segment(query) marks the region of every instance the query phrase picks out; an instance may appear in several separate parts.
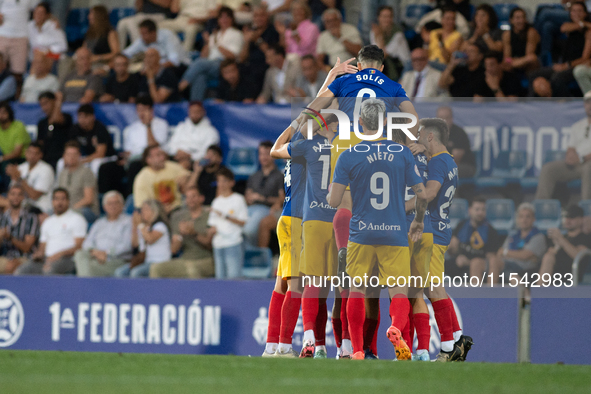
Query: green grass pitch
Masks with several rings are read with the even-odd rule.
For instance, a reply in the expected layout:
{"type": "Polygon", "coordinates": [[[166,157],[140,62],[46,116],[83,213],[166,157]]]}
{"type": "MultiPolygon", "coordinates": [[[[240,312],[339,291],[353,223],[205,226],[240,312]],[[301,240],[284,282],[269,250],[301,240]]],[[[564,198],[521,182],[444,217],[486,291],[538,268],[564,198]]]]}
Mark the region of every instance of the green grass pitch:
{"type": "Polygon", "coordinates": [[[362,394],[385,393],[512,393],[589,393],[591,385],[591,366],[473,363],[454,363],[446,364],[384,361],[361,361],[264,359],[259,357],[162,355],[154,354],[129,354],[1,350],[0,355],[0,392],[5,394],[22,393],[127,393],[217,393],[355,393],[362,394]]]}

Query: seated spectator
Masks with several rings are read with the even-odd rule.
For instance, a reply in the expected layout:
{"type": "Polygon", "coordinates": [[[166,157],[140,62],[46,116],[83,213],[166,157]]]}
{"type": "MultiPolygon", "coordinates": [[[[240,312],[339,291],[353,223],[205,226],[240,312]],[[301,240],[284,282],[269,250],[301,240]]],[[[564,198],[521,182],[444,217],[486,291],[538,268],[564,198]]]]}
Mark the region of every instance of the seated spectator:
{"type": "Polygon", "coordinates": [[[469,39],[464,43],[464,47],[471,44],[475,44],[482,48],[485,48],[485,51],[503,51],[502,32],[498,27],[498,18],[494,10],[491,5],[485,3],[478,6],[475,13],[474,20],[474,25],[471,30],[469,39]]]}
{"type": "Polygon", "coordinates": [[[205,198],[204,205],[210,206],[216,196],[217,178],[217,172],[223,168],[227,168],[223,164],[223,156],[221,148],[215,144],[208,147],[208,149],[203,160],[193,162],[193,172],[187,183],[189,185],[197,185],[200,192],[205,198]]]}
{"type": "Polygon", "coordinates": [[[26,204],[36,208],[45,213],[50,213],[51,209],[51,193],[52,187],[55,181],[55,174],[53,168],[43,160],[43,146],[42,142],[37,141],[31,143],[25,151],[25,155],[26,161],[18,166],[14,165],[7,166],[6,173],[11,177],[11,185],[19,185],[25,193],[26,200],[26,204]]]}
{"type": "Polygon", "coordinates": [[[47,91],[54,93],[58,91],[60,87],[57,77],[50,73],[54,62],[42,52],[36,51],[34,54],[29,76],[25,79],[20,96],[20,102],[27,103],[37,103],[39,99],[40,94],[47,91]]]}
{"type": "Polygon", "coordinates": [[[138,94],[149,95],[155,103],[176,102],[180,100],[180,96],[177,89],[178,79],[175,73],[170,67],[166,68],[161,64],[159,52],[154,48],[150,48],[145,51],[144,67],[140,75],[138,90],[138,94]]]}
{"type": "Polygon", "coordinates": [[[537,79],[544,79],[550,82],[551,90],[552,97],[569,97],[580,93],[570,91],[569,86],[575,79],[572,69],[580,64],[586,64],[591,58],[591,25],[588,21],[588,13],[585,3],[580,2],[576,2],[571,5],[570,12],[571,21],[564,23],[561,27],[561,32],[568,35],[560,58],[560,62],[554,64],[550,67],[545,67],[531,73],[530,78],[530,84],[533,88],[529,95],[536,95],[543,96],[547,90],[539,89],[544,85],[536,84],[537,79]]]}
{"type": "Polygon", "coordinates": [[[442,73],[428,65],[428,51],[422,48],[415,48],[410,55],[413,70],[405,72],[402,76],[400,83],[409,98],[428,98],[437,97],[444,94],[438,87],[438,83],[442,73]]]}
{"type": "Polygon", "coordinates": [[[507,97],[522,97],[526,95],[521,86],[521,78],[515,73],[511,71],[507,71],[503,70],[503,61],[501,52],[492,51],[485,54],[484,58],[485,78],[485,82],[488,89],[482,92],[482,97],[495,97],[501,99],[507,97]]]}
{"type": "Polygon", "coordinates": [[[192,162],[202,160],[205,156],[207,147],[219,144],[220,138],[217,130],[211,123],[201,102],[190,102],[188,109],[188,116],[183,122],[179,123],[166,146],[164,150],[186,169],[190,171],[192,162]]]}
{"type": "Polygon", "coordinates": [[[562,34],[560,30],[563,23],[570,21],[570,17],[569,8],[572,3],[566,0],[560,0],[560,4],[539,4],[534,20],[535,24],[534,27],[540,34],[540,57],[543,66],[550,66],[552,63],[552,52],[555,39],[562,34]]]}
{"type": "Polygon", "coordinates": [[[59,174],[57,183],[59,188],[62,188],[68,191],[69,201],[71,201],[71,209],[83,215],[87,223],[92,224],[99,214],[97,187],[97,181],[91,169],[83,165],[81,158],[81,151],[80,144],[76,141],[70,141],[65,144],[63,160],[64,158],[64,170],[59,174]]]}
{"type": "Polygon", "coordinates": [[[443,8],[442,11],[441,24],[442,28],[433,30],[430,33],[428,48],[429,52],[429,60],[438,62],[442,64],[449,64],[452,59],[452,54],[460,49],[463,42],[462,35],[456,29],[456,11],[452,8],[443,8]]]}
{"type": "Polygon", "coordinates": [[[99,219],[93,224],[81,248],[74,254],[77,276],[82,277],[98,277],[113,276],[116,269],[123,265],[131,259],[132,253],[131,235],[132,231],[132,218],[123,212],[125,202],[122,195],[116,191],[110,191],[104,195],[102,203],[106,216],[99,219]]]}
{"type": "Polygon", "coordinates": [[[512,9],[510,16],[510,20],[511,29],[502,33],[503,52],[505,61],[504,66],[510,70],[523,72],[530,71],[539,67],[538,56],[539,52],[540,36],[536,30],[528,23],[525,11],[520,6],[512,9]]]}
{"type": "Polygon", "coordinates": [[[176,18],[171,18],[158,22],[158,27],[162,29],[167,29],[176,33],[184,33],[184,40],[183,42],[184,50],[188,53],[194,49],[196,36],[199,31],[203,30],[205,24],[210,18],[210,14],[216,7],[216,2],[205,0],[173,0],[170,7],[171,13],[176,14],[176,18]]]}
{"type": "Polygon", "coordinates": [[[108,103],[112,102],[121,103],[134,103],[138,94],[140,79],[139,74],[130,74],[128,70],[129,66],[129,60],[124,54],[117,54],[113,60],[113,72],[110,73],[105,84],[105,93],[101,96],[99,101],[103,103],[108,103]]]}
{"type": "Polygon", "coordinates": [[[382,6],[378,8],[377,17],[377,24],[373,24],[370,34],[370,44],[376,45],[383,50],[385,55],[384,72],[389,77],[394,80],[398,80],[404,64],[411,60],[409,45],[401,28],[395,23],[394,14],[394,9],[389,6],[382,6]]]}
{"type": "Polygon", "coordinates": [[[83,216],[69,208],[70,203],[68,190],[61,188],[56,188],[52,194],[52,200],[53,214],[43,221],[40,231],[39,246],[31,256],[29,261],[19,266],[15,271],[15,275],[45,274],[50,275],[71,274],[76,267],[72,257],[81,247],[86,235],[88,225],[83,216]]]}
{"type": "Polygon", "coordinates": [[[585,234],[583,231],[583,224],[584,210],[576,204],[571,204],[563,211],[562,226],[566,232],[564,235],[561,230],[557,228],[548,229],[547,234],[549,239],[552,243],[542,260],[539,275],[547,274],[552,275],[558,273],[563,276],[568,273],[572,273],[573,260],[581,251],[588,250],[591,245],[591,234],[585,234]]]}
{"type": "Polygon", "coordinates": [[[179,91],[183,91],[191,85],[190,94],[190,100],[204,100],[208,81],[219,77],[219,66],[222,60],[227,59],[235,59],[241,53],[244,42],[243,35],[241,31],[233,27],[235,21],[232,9],[227,7],[222,7],[219,12],[217,20],[219,28],[211,34],[204,32],[203,34],[204,46],[201,52],[200,58],[193,61],[183,75],[179,84],[179,91]]]}
{"type": "Polygon", "coordinates": [[[287,60],[284,48],[277,45],[268,48],[266,54],[267,63],[270,67],[266,73],[263,88],[256,102],[260,104],[264,104],[271,101],[281,104],[286,104],[290,102],[290,97],[289,92],[294,86],[299,76],[301,75],[299,58],[295,57],[291,57],[287,60]]]}
{"type": "Polygon", "coordinates": [[[57,60],[61,54],[67,52],[68,48],[65,32],[59,27],[58,22],[52,19],[52,17],[49,3],[45,2],[41,2],[35,8],[33,12],[33,18],[28,24],[28,35],[30,52],[29,55],[29,60],[32,61],[34,52],[39,51],[57,60]]]}
{"type": "Polygon", "coordinates": [[[471,149],[471,145],[469,137],[461,127],[454,123],[453,114],[451,107],[445,106],[437,108],[436,117],[444,120],[447,124],[449,129],[448,151],[451,153],[458,168],[458,174],[460,178],[469,178],[474,176],[476,172],[476,159],[471,149]]]}
{"type": "MultiPolygon", "coordinates": [[[[464,16],[461,11],[458,10],[456,4],[450,4],[448,1],[448,3],[424,15],[415,26],[415,33],[420,34],[424,27],[430,24],[435,23],[443,24],[442,22],[444,10],[451,9],[455,11],[457,10],[460,12],[455,12],[455,28],[461,35],[464,39],[470,37],[470,27],[468,23],[469,19],[464,16]]],[[[455,3],[455,0],[451,0],[454,2],[455,3]]]]}
{"type": "Polygon", "coordinates": [[[319,35],[316,50],[316,54],[319,64],[327,64],[334,65],[339,57],[343,61],[356,56],[362,46],[362,41],[359,32],[355,26],[346,23],[342,23],[342,16],[341,12],[334,8],[330,8],[322,13],[322,21],[326,29],[319,35]]]}
{"type": "Polygon", "coordinates": [[[121,19],[116,26],[120,47],[126,47],[129,35],[130,42],[133,42],[140,38],[140,25],[144,20],[149,19],[155,22],[163,21],[169,14],[172,0],[141,0],[135,2],[136,12],[134,15],[121,19]]]}
{"type": "Polygon", "coordinates": [[[141,63],[143,57],[146,53],[148,49],[153,48],[157,50],[160,55],[159,60],[164,68],[171,67],[176,67],[189,62],[187,58],[179,38],[176,34],[169,30],[163,29],[158,29],[154,21],[147,19],[140,24],[140,29],[141,37],[132,42],[133,43],[122,51],[130,59],[132,63],[141,63]]]}
{"type": "Polygon", "coordinates": [[[301,57],[310,54],[315,56],[318,39],[320,34],[318,27],[310,20],[312,14],[310,8],[304,1],[295,0],[291,5],[291,22],[288,29],[284,21],[277,19],[275,22],[275,28],[280,37],[280,44],[285,47],[288,54],[294,53],[301,57]]]}
{"type": "Polygon", "coordinates": [[[161,204],[167,214],[180,207],[181,203],[181,193],[188,179],[190,172],[177,163],[172,161],[167,161],[167,156],[163,149],[157,145],[153,145],[146,148],[144,152],[144,159],[146,166],[137,175],[133,183],[133,190],[134,206],[139,209],[145,201],[154,199],[161,204]]]}
{"type": "Polygon", "coordinates": [[[544,164],[541,170],[537,189],[535,199],[549,199],[553,198],[556,188],[557,183],[562,182],[568,182],[577,179],[581,179],[581,200],[591,199],[591,135],[589,131],[589,125],[591,121],[591,93],[588,92],[584,98],[584,106],[586,117],[573,124],[570,128],[570,135],[564,160],[555,161],[544,164]]]}
{"type": "Polygon", "coordinates": [[[271,235],[277,233],[277,224],[281,215],[283,211],[283,207],[285,198],[284,190],[280,190],[279,197],[272,207],[271,205],[268,215],[261,219],[259,223],[258,234],[258,247],[264,248],[266,247],[270,247],[271,241],[271,235]]]}
{"type": "Polygon", "coordinates": [[[476,198],[471,201],[469,209],[469,218],[460,222],[454,230],[448,252],[452,255],[452,260],[450,265],[447,261],[445,271],[450,276],[462,276],[464,273],[481,278],[486,270],[487,266],[487,262],[495,258],[495,255],[502,243],[503,239],[489,223],[486,219],[486,200],[483,198],[476,198]]]}
{"type": "Polygon", "coordinates": [[[248,220],[243,230],[246,240],[252,245],[257,245],[259,221],[269,214],[270,207],[280,200],[279,196],[280,190],[283,190],[283,174],[277,167],[273,158],[271,157],[270,152],[273,144],[269,141],[264,141],[259,145],[258,152],[258,158],[261,169],[248,178],[245,196],[246,201],[248,205],[248,220]]]}
{"type": "Polygon", "coordinates": [[[138,251],[132,258],[130,263],[125,264],[116,269],[114,273],[116,277],[130,277],[134,278],[143,277],[148,277],[151,265],[165,262],[171,259],[171,249],[170,234],[166,217],[164,210],[160,203],[155,200],[146,200],[141,205],[140,213],[135,212],[133,218],[131,235],[132,247],[138,251]]]}
{"type": "Polygon", "coordinates": [[[104,68],[107,72],[109,64],[120,51],[120,46],[116,31],[110,24],[109,16],[109,12],[105,6],[98,5],[91,8],[88,15],[89,27],[85,37],[83,45],[92,53],[91,60],[93,69],[104,68]]]}
{"type": "Polygon", "coordinates": [[[171,244],[172,255],[182,252],[182,256],[160,264],[153,264],[150,268],[150,278],[156,278],[174,277],[179,278],[191,278],[195,279],[213,277],[215,274],[214,261],[211,247],[212,235],[208,230],[209,211],[202,206],[204,198],[194,186],[186,190],[186,206],[172,213],[171,218],[172,239],[171,244]]]}
{"type": "Polygon", "coordinates": [[[8,68],[6,63],[4,59],[4,55],[0,52],[0,101],[11,101],[15,99],[17,92],[17,81],[8,68]]]}
{"type": "Polygon", "coordinates": [[[55,169],[60,158],[62,158],[65,144],[68,140],[69,133],[73,123],[71,115],[62,112],[62,104],[63,96],[61,92],[52,93],[51,91],[45,91],[39,97],[39,102],[41,109],[46,116],[37,123],[37,141],[43,143],[44,153],[44,160],[55,169]]]}
{"type": "Polygon", "coordinates": [[[243,78],[239,65],[232,59],[225,59],[220,64],[220,73],[221,79],[218,86],[215,100],[219,102],[230,101],[249,103],[253,102],[256,97],[255,91],[257,90],[252,83],[250,76],[247,78],[243,78]]]}
{"type": "MultiPolygon", "coordinates": [[[[26,150],[31,141],[30,137],[25,128],[22,122],[15,120],[13,110],[8,102],[2,101],[0,104],[0,152],[3,152],[0,156],[0,176],[3,175],[8,164],[17,164],[22,162],[24,158],[26,150]]],[[[3,184],[3,191],[8,184],[3,184]]]]}
{"type": "Polygon", "coordinates": [[[469,44],[466,48],[465,55],[465,59],[457,57],[451,60],[442,74],[438,84],[440,89],[448,89],[452,97],[468,97],[483,96],[487,91],[488,87],[486,83],[484,66],[482,66],[483,54],[478,46],[474,44],[469,44]]]}
{"type": "Polygon", "coordinates": [[[288,93],[292,97],[316,97],[326,78],[327,74],[325,71],[320,68],[315,58],[311,55],[307,55],[301,58],[301,73],[295,83],[294,87],[290,89],[288,93]]]}
{"type": "MultiPolygon", "coordinates": [[[[89,166],[95,176],[98,176],[99,167],[106,161],[113,160],[116,155],[112,138],[107,129],[101,122],[96,119],[93,106],[89,104],[85,104],[80,106],[77,112],[78,123],[74,125],[70,131],[68,139],[77,141],[80,147],[82,157],[81,163],[89,166]]],[[[61,170],[59,163],[57,171],[58,177],[61,170]]]]}
{"type": "Polygon", "coordinates": [[[13,184],[10,188],[7,196],[8,206],[0,217],[0,242],[2,249],[0,259],[0,274],[12,274],[21,264],[25,262],[37,241],[39,233],[39,223],[37,215],[30,213],[24,206],[25,192],[22,186],[18,184],[13,184]]]}
{"type": "Polygon", "coordinates": [[[492,275],[492,280],[493,284],[497,283],[499,274],[503,272],[510,273],[517,273],[520,277],[527,273],[537,272],[539,268],[541,260],[547,249],[546,238],[544,234],[534,226],[535,218],[535,209],[533,205],[529,203],[522,203],[518,208],[516,214],[516,223],[517,229],[509,233],[507,238],[495,257],[489,260],[489,270],[492,275]]]}
{"type": "Polygon", "coordinates": [[[245,43],[237,59],[243,68],[241,70],[243,75],[249,75],[248,80],[252,82],[253,86],[253,97],[257,97],[262,87],[265,73],[268,67],[265,57],[265,53],[268,47],[279,43],[279,35],[274,26],[269,21],[269,14],[263,5],[254,8],[253,15],[253,22],[251,26],[244,26],[243,33],[245,43]]]}
{"type": "Polygon", "coordinates": [[[240,194],[233,192],[233,188],[235,184],[234,175],[228,168],[222,168],[217,173],[217,197],[213,200],[208,221],[209,228],[207,235],[213,235],[212,242],[214,257],[216,279],[233,279],[241,276],[244,259],[244,253],[242,229],[249,217],[245,198],[240,194]]]}
{"type": "Polygon", "coordinates": [[[100,77],[92,73],[91,53],[86,47],[80,47],[75,54],[75,70],[66,76],[60,89],[63,94],[63,100],[66,102],[77,102],[81,104],[87,104],[99,98],[103,91],[103,83],[100,77]]]}

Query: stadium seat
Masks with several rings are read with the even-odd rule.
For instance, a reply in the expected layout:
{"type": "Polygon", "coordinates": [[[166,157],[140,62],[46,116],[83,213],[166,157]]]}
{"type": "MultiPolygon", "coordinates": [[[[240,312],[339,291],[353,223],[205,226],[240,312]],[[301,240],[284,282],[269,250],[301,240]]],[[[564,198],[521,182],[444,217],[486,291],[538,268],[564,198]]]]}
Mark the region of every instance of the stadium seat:
{"type": "Polygon", "coordinates": [[[129,215],[132,215],[134,211],[134,203],[133,194],[130,194],[127,198],[125,202],[124,210],[124,214],[125,213],[129,215]]]}
{"type": "Polygon", "coordinates": [[[83,40],[86,33],[88,29],[88,20],[89,8],[75,8],[70,10],[67,19],[65,30],[68,42],[73,42],[83,40]]]}
{"type": "Polygon", "coordinates": [[[434,9],[431,6],[426,4],[409,4],[406,8],[404,19],[404,23],[410,27],[414,27],[423,16],[434,9]]]}
{"type": "Polygon", "coordinates": [[[591,200],[583,200],[579,202],[579,206],[582,207],[585,213],[585,216],[591,216],[591,200]]]}
{"type": "Polygon", "coordinates": [[[479,177],[476,182],[479,187],[484,188],[504,187],[510,182],[519,182],[524,176],[527,170],[527,152],[518,150],[520,151],[501,151],[494,161],[493,169],[490,177],[479,177]]]}
{"type": "Polygon", "coordinates": [[[561,224],[561,219],[562,215],[561,210],[561,205],[559,200],[548,199],[546,200],[536,200],[532,202],[535,208],[536,216],[535,226],[542,231],[546,231],[550,228],[560,228],[561,224]]]}
{"type": "Polygon", "coordinates": [[[509,20],[511,11],[519,5],[511,3],[499,3],[493,5],[493,8],[497,14],[499,25],[497,26],[503,30],[509,30],[510,28],[509,20]]]}
{"type": "Polygon", "coordinates": [[[119,21],[120,20],[126,17],[127,17],[131,16],[135,14],[135,9],[133,8],[115,8],[111,10],[109,17],[110,22],[113,27],[116,27],[119,21]]]}
{"type": "Polygon", "coordinates": [[[244,265],[242,271],[243,277],[251,279],[264,279],[270,277],[273,268],[272,257],[272,251],[268,248],[260,248],[250,248],[245,251],[244,265]]]}
{"type": "Polygon", "coordinates": [[[237,180],[244,180],[254,173],[258,170],[258,153],[257,148],[235,148],[229,150],[226,162],[228,167],[234,174],[237,180]]]}
{"type": "Polygon", "coordinates": [[[565,159],[566,153],[565,151],[559,150],[549,150],[544,152],[543,160],[543,164],[554,161],[561,161],[565,159]]]}
{"type": "Polygon", "coordinates": [[[462,198],[454,198],[452,203],[449,208],[449,216],[451,228],[455,229],[458,224],[463,220],[468,218],[468,212],[469,204],[467,200],[462,198]]]}
{"type": "Polygon", "coordinates": [[[486,215],[489,222],[499,233],[506,234],[513,228],[514,220],[515,206],[513,200],[509,199],[489,199],[486,204],[486,215]]]}

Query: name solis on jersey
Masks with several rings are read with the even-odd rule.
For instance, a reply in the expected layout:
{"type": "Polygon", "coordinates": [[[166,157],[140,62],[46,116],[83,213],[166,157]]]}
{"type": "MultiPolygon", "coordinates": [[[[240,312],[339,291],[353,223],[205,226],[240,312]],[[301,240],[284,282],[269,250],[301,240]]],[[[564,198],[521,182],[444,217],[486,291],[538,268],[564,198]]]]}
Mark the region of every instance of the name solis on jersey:
{"type": "Polygon", "coordinates": [[[401,229],[400,225],[389,225],[384,223],[380,224],[375,224],[371,223],[367,224],[363,221],[359,221],[359,230],[388,231],[400,231],[401,229]]]}
{"type": "Polygon", "coordinates": [[[379,76],[379,75],[371,73],[372,69],[371,71],[370,69],[370,74],[362,74],[364,75],[357,74],[356,77],[357,81],[372,81],[380,85],[384,84],[384,79],[379,76]]]}

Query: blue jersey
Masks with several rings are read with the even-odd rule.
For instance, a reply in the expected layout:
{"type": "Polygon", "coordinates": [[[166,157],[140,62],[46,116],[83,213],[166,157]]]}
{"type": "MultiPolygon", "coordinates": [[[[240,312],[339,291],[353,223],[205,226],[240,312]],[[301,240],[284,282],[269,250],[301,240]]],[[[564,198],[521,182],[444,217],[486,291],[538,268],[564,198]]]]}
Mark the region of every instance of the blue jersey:
{"type": "Polygon", "coordinates": [[[405,205],[405,191],[406,185],[416,185],[422,182],[412,154],[408,148],[394,142],[382,139],[367,145],[364,152],[349,150],[341,153],[336,165],[333,182],[350,186],[353,205],[349,239],[353,242],[365,245],[375,245],[408,246],[405,205]]]}
{"type": "Polygon", "coordinates": [[[305,163],[306,168],[305,175],[305,192],[303,202],[303,222],[311,220],[315,220],[327,222],[332,222],[336,209],[331,207],[327,201],[328,188],[331,169],[330,168],[330,160],[331,156],[330,147],[330,141],[317,133],[311,140],[303,139],[293,142],[288,145],[288,151],[293,160],[302,159],[305,163]]]}
{"type": "Polygon", "coordinates": [[[458,182],[458,175],[457,166],[452,157],[448,152],[444,151],[437,154],[432,157],[428,164],[428,171],[429,181],[436,181],[440,183],[441,187],[435,198],[429,203],[428,208],[429,209],[433,233],[434,244],[445,246],[449,246],[451,240],[452,232],[449,217],[449,207],[452,203],[458,182]]]}
{"type": "MultiPolygon", "coordinates": [[[[427,158],[422,152],[414,156],[416,164],[420,174],[422,181],[425,185],[428,179],[427,164],[427,158]]],[[[432,233],[432,228],[428,208],[425,213],[424,220],[424,228],[423,233],[432,233]]],[[[410,229],[411,222],[415,219],[416,211],[413,210],[412,212],[408,213],[406,217],[407,221],[407,228],[410,229]]],[[[406,192],[406,201],[410,200],[416,195],[410,186],[414,185],[407,185],[406,192]]]]}
{"type": "MultiPolygon", "coordinates": [[[[285,196],[282,213],[282,216],[287,216],[299,218],[302,218],[302,209],[305,190],[305,164],[301,158],[287,160],[284,172],[284,186],[285,196]]],[[[298,131],[292,138],[292,143],[304,138],[298,131]]]]}
{"type": "MultiPolygon", "coordinates": [[[[360,71],[354,74],[348,74],[336,79],[328,87],[335,97],[342,98],[393,98],[385,101],[387,113],[397,111],[401,102],[409,100],[406,93],[400,84],[390,79],[381,72],[376,69],[367,68],[360,71]]],[[[351,99],[339,100],[339,109],[344,112],[349,116],[350,121],[354,121],[354,115],[359,115],[361,101],[351,99]]]]}

